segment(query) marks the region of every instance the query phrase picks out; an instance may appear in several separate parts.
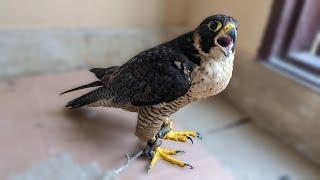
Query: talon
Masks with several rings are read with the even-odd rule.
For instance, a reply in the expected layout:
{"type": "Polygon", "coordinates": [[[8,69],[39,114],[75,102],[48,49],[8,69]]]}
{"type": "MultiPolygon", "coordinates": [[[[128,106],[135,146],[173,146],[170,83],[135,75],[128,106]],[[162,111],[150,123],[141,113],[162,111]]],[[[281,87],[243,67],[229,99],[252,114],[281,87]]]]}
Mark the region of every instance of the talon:
{"type": "Polygon", "coordinates": [[[164,124],[159,131],[157,137],[171,140],[185,142],[189,139],[193,145],[193,142],[194,144],[193,137],[196,137],[201,140],[202,138],[202,137],[199,132],[193,131],[173,131],[172,128],[172,121],[171,121],[168,119],[167,118],[164,122],[164,124]]]}
{"type": "Polygon", "coordinates": [[[192,145],[194,143],[192,138],[189,136],[186,137],[191,141],[192,145]]]}
{"type": "Polygon", "coordinates": [[[203,139],[201,134],[198,132],[197,131],[196,136],[199,140],[202,140],[203,139]]]}
{"type": "Polygon", "coordinates": [[[182,154],[185,152],[181,150],[172,150],[164,149],[160,147],[156,147],[152,149],[150,149],[150,146],[152,146],[152,143],[151,145],[149,144],[146,148],[145,152],[144,150],[145,155],[152,154],[154,155],[152,156],[150,164],[147,170],[148,174],[151,171],[157,162],[157,161],[161,159],[166,161],[172,164],[182,167],[188,166],[191,170],[193,168],[191,165],[187,164],[180,160],[171,157],[171,155],[182,154]],[[151,152],[148,152],[149,151],[151,152]]]}
{"type": "Polygon", "coordinates": [[[176,154],[179,155],[185,154],[185,151],[179,150],[178,151],[177,149],[176,154]]]}
{"type": "Polygon", "coordinates": [[[194,167],[189,164],[185,163],[185,166],[190,167],[188,168],[193,169],[193,168],[194,167]]]}

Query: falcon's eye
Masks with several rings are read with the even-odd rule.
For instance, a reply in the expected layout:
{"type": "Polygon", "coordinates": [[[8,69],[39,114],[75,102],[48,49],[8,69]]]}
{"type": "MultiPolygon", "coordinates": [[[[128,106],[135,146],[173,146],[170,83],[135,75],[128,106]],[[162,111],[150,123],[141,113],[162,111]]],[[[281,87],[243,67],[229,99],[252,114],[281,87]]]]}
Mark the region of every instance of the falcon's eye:
{"type": "Polygon", "coordinates": [[[211,21],[208,23],[208,27],[211,31],[216,32],[220,30],[222,26],[221,22],[219,21],[211,21]]]}

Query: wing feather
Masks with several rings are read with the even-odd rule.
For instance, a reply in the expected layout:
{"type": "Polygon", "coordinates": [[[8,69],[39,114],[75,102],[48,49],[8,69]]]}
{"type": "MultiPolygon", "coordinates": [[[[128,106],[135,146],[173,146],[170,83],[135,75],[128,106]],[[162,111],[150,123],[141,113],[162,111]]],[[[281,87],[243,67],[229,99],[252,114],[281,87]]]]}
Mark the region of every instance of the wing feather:
{"type": "Polygon", "coordinates": [[[114,94],[114,101],[117,103],[124,103],[122,104],[130,103],[136,106],[144,106],[158,104],[162,102],[170,102],[184,95],[189,90],[191,85],[190,74],[194,65],[185,55],[169,47],[158,46],[140,53],[118,69],[120,70],[115,77],[109,82],[109,86],[114,94]]]}

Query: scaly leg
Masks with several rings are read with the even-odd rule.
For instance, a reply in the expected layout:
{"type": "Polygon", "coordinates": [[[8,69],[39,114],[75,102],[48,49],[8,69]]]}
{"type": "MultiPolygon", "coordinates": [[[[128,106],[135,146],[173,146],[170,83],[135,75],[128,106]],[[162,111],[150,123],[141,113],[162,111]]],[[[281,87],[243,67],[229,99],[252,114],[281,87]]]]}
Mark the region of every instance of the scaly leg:
{"type": "Polygon", "coordinates": [[[189,139],[193,144],[193,142],[192,138],[197,137],[198,139],[202,139],[201,134],[195,131],[188,131],[190,130],[184,131],[173,131],[172,128],[173,124],[171,120],[168,117],[164,122],[164,123],[159,132],[157,135],[157,137],[165,139],[170,139],[170,140],[186,142],[189,139]]]}
{"type": "Polygon", "coordinates": [[[161,141],[160,139],[156,139],[153,141],[149,141],[145,150],[144,149],[144,154],[151,159],[150,166],[149,164],[148,173],[153,168],[158,160],[162,159],[170,163],[177,165],[181,167],[189,167],[190,169],[194,168],[192,166],[182,161],[171,157],[170,155],[174,155],[183,154],[184,152],[185,151],[175,150],[171,150],[165,149],[160,147],[162,142],[161,141]]]}

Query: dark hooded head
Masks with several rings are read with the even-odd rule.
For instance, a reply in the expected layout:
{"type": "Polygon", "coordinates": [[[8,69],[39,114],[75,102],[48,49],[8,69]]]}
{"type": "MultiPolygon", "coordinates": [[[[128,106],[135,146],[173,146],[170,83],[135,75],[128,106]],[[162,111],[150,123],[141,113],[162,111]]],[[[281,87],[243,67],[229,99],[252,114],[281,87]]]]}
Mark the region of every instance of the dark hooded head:
{"type": "Polygon", "coordinates": [[[202,21],[200,25],[195,29],[194,34],[195,42],[202,52],[209,54],[211,50],[219,50],[224,56],[228,57],[233,54],[235,49],[237,36],[238,22],[234,18],[224,15],[220,14],[218,15],[214,15],[209,17],[202,21]]]}

